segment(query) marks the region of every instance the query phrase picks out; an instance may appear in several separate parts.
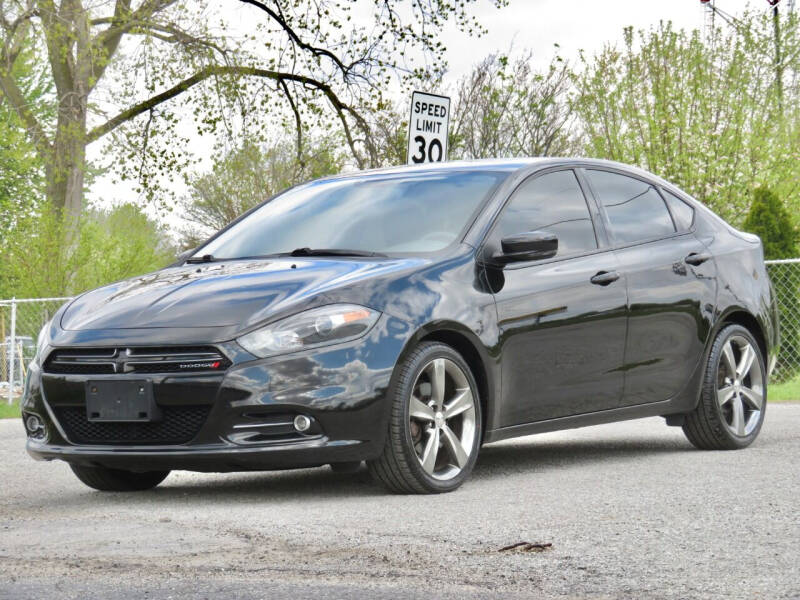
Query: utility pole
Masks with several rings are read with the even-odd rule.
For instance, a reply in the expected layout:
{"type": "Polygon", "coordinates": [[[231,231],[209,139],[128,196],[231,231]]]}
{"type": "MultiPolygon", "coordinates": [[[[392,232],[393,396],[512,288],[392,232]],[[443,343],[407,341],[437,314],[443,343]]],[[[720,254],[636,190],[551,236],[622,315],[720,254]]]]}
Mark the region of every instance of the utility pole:
{"type": "Polygon", "coordinates": [[[701,0],[701,4],[703,5],[704,14],[703,35],[705,40],[708,41],[712,40],[714,35],[715,19],[715,0],[701,0]]]}
{"type": "MultiPolygon", "coordinates": [[[[774,35],[774,54],[775,86],[779,117],[783,115],[784,95],[783,75],[785,69],[782,43],[781,24],[779,6],[781,0],[767,0],[768,4],[772,7],[773,27],[774,35]]],[[[709,26],[709,17],[708,12],[714,14],[719,13],[721,17],[730,25],[737,28],[742,25],[736,18],[728,14],[716,7],[714,0],[700,0],[706,11],[706,18],[704,26],[707,30],[709,26]]],[[[788,9],[791,14],[794,10],[795,0],[788,0],[788,9]]],[[[713,31],[713,15],[710,20],[713,31]]],[[[708,39],[708,32],[706,32],[706,39],[708,39]]]]}

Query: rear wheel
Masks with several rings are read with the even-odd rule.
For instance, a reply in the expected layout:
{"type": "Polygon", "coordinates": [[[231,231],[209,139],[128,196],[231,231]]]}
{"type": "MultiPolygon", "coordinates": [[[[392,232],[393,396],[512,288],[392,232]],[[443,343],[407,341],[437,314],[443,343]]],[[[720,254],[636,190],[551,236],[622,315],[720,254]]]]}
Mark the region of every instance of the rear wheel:
{"type": "Polygon", "coordinates": [[[482,418],[480,401],[475,380],[467,364],[455,350],[443,344],[426,342],[417,347],[398,367],[399,375],[389,392],[392,408],[386,442],[382,455],[368,464],[371,475],[390,490],[397,493],[439,493],[454,490],[462,484],[474,467],[480,443],[482,418]]]}
{"type": "Polygon", "coordinates": [[[700,400],[696,409],[687,415],[683,425],[684,432],[691,443],[701,449],[714,449],[718,450],[743,448],[753,443],[761,428],[766,408],[767,382],[764,361],[759,345],[747,329],[738,325],[729,325],[720,332],[714,342],[707,364],[700,400]]]}
{"type": "Polygon", "coordinates": [[[140,473],[103,467],[91,467],[71,464],[70,467],[79,480],[91,488],[102,491],[126,492],[141,491],[153,488],[159,484],[168,476],[170,471],[154,471],[140,473]]]}

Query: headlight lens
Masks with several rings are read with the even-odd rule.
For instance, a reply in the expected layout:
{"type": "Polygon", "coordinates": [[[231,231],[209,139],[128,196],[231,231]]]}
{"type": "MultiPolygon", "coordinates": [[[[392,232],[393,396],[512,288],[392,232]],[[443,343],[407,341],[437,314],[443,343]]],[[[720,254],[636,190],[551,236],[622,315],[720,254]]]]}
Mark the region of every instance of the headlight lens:
{"type": "Polygon", "coordinates": [[[49,331],[52,321],[48,321],[42,328],[38,336],[37,340],[36,353],[33,360],[35,362],[40,361],[43,354],[50,339],[49,331]]]}
{"type": "Polygon", "coordinates": [[[363,336],[374,326],[380,316],[380,312],[359,305],[345,304],[336,304],[309,310],[287,318],[242,336],[237,340],[240,345],[253,355],[263,358],[353,340],[363,336]]]}

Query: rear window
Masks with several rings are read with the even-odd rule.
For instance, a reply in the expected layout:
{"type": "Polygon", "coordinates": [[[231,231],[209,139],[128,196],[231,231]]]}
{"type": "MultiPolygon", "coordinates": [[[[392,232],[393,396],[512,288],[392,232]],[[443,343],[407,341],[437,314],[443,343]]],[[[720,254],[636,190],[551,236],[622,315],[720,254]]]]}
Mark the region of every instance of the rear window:
{"type": "Polygon", "coordinates": [[[588,170],[587,172],[596,193],[607,214],[612,234],[616,242],[624,244],[666,236],[675,233],[676,229],[672,219],[663,199],[654,186],[647,182],[634,178],[606,171],[588,170]]]}
{"type": "Polygon", "coordinates": [[[694,209],[681,199],[667,191],[663,189],[663,194],[665,199],[668,204],[676,225],[679,231],[685,231],[691,228],[694,220],[694,209]]]}

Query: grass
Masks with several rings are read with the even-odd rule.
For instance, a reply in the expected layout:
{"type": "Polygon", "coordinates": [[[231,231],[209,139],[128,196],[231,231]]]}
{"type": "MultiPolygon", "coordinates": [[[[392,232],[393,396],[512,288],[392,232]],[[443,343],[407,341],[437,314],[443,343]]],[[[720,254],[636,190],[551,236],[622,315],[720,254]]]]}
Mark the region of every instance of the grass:
{"type": "Polygon", "coordinates": [[[20,418],[20,410],[18,401],[14,401],[13,403],[9,405],[6,398],[2,398],[0,401],[0,418],[20,418]]]}
{"type": "Polygon", "coordinates": [[[783,383],[770,385],[768,391],[768,402],[785,402],[800,401],[800,376],[783,383]]]}

